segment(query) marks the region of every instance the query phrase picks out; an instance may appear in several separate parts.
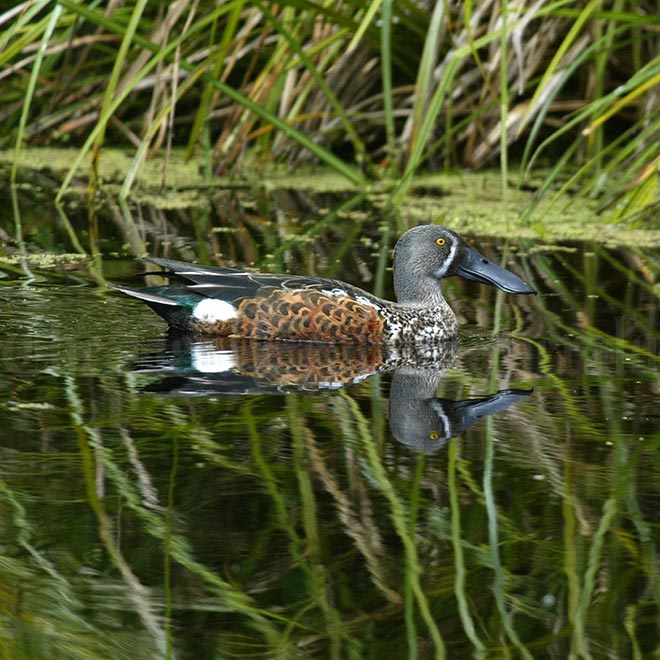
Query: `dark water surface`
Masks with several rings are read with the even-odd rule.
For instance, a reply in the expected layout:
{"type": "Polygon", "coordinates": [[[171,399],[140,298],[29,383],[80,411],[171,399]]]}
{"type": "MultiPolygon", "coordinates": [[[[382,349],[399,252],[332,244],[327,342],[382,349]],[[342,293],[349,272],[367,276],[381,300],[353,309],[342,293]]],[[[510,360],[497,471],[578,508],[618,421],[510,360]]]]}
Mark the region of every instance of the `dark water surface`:
{"type": "MultiPolygon", "coordinates": [[[[162,323],[148,308],[92,284],[101,272],[110,280],[137,284],[139,267],[127,259],[98,261],[91,275],[84,264],[40,271],[35,281],[8,267],[0,281],[0,658],[652,658],[660,655],[660,410],[658,274],[642,255],[574,244],[557,251],[528,251],[507,262],[539,287],[539,297],[496,296],[494,291],[451,281],[445,288],[465,328],[458,345],[412,354],[350,349],[193,342],[166,336],[162,323]]],[[[365,242],[358,256],[329,237],[326,261],[312,263],[308,246],[287,266],[360,282],[376,263],[365,242]]],[[[255,260],[235,247],[233,260],[255,260]]],[[[500,252],[473,240],[493,257],[500,252]]]]}

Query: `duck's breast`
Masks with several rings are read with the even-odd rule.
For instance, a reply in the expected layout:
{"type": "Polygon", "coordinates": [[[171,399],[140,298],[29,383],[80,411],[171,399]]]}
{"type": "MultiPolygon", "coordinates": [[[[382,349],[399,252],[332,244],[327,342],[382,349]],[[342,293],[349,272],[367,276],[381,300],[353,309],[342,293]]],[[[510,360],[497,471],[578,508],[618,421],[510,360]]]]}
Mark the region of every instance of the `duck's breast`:
{"type": "Polygon", "coordinates": [[[426,307],[399,305],[394,304],[382,310],[382,316],[384,320],[384,342],[390,344],[429,344],[451,340],[457,336],[459,327],[456,317],[449,305],[426,307]]]}

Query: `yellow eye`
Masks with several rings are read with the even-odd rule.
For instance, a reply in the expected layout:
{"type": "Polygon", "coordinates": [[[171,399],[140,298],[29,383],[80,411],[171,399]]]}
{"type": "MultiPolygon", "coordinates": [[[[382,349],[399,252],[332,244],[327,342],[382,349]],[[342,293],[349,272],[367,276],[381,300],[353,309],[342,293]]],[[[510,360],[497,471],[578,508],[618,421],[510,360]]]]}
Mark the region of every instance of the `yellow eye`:
{"type": "Polygon", "coordinates": [[[446,241],[444,238],[440,237],[436,239],[435,242],[438,246],[444,246],[446,242],[446,241]]]}
{"type": "MultiPolygon", "coordinates": [[[[440,437],[438,432],[437,431],[433,431],[429,433],[429,439],[433,440],[437,440],[440,437]]],[[[442,239],[437,239],[440,240],[442,239]]],[[[444,239],[443,242],[444,244],[444,239]]]]}

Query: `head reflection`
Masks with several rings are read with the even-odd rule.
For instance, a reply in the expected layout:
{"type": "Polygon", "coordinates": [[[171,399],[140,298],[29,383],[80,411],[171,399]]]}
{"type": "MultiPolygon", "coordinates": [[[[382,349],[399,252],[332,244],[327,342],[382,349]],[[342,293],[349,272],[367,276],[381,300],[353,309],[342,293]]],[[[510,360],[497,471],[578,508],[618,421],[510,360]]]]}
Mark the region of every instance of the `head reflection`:
{"type": "Polygon", "coordinates": [[[444,373],[425,368],[403,367],[396,370],[393,376],[390,393],[389,418],[391,432],[398,441],[425,453],[433,453],[443,448],[451,438],[461,434],[471,425],[482,418],[506,409],[531,394],[532,390],[521,390],[511,389],[501,390],[489,396],[459,400],[453,400],[436,397],[437,389],[444,373]]]}

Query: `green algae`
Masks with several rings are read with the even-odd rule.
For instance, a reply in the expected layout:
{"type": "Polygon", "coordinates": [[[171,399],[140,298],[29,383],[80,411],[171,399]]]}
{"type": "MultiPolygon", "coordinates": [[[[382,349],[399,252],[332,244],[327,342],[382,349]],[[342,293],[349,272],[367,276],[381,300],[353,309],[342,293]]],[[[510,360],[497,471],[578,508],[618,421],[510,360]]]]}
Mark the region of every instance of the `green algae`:
{"type": "Polygon", "coordinates": [[[42,270],[59,269],[64,265],[79,266],[88,262],[88,256],[75,253],[59,253],[42,252],[38,253],[29,253],[22,255],[18,254],[4,255],[0,255],[0,263],[4,264],[17,266],[24,263],[42,270]]]}
{"type": "MultiPolygon", "coordinates": [[[[407,197],[394,211],[401,220],[401,227],[431,222],[440,222],[463,233],[496,238],[528,239],[549,244],[576,241],[590,241],[611,247],[624,246],[651,248],[660,246],[660,228],[645,228],[623,222],[612,224],[599,214],[596,202],[577,193],[567,194],[559,199],[539,198],[536,189],[528,184],[524,188],[511,185],[503,202],[499,171],[461,172],[421,176],[416,179],[407,197]]],[[[310,195],[359,193],[359,189],[337,174],[313,169],[286,171],[280,166],[254,165],[239,175],[207,178],[204,164],[198,160],[186,160],[183,150],[173,150],[166,162],[160,155],[142,164],[127,201],[163,210],[207,209],[221,191],[241,189],[252,191],[256,195],[272,195],[280,191],[304,191],[310,195]]],[[[19,162],[22,187],[43,198],[54,195],[69,168],[76,151],[62,148],[23,149],[19,162]]],[[[125,150],[104,150],[97,166],[99,190],[107,200],[116,198],[133,163],[132,158],[125,150]]],[[[86,159],[75,186],[67,190],[66,203],[74,206],[87,203],[91,197],[88,176],[92,160],[86,159]]],[[[396,181],[375,182],[364,194],[375,208],[390,209],[390,193],[396,181]]],[[[11,167],[14,154],[10,151],[0,151],[0,174],[11,167]]]]}
{"type": "Polygon", "coordinates": [[[499,173],[491,172],[430,176],[419,179],[410,196],[402,205],[401,212],[411,220],[410,224],[439,220],[462,233],[501,238],[529,239],[551,243],[578,241],[596,242],[611,247],[621,246],[660,247],[660,229],[645,229],[623,223],[616,224],[608,223],[599,212],[595,201],[576,194],[567,194],[560,201],[538,200],[536,190],[511,187],[507,192],[507,201],[503,203],[499,173]]]}

